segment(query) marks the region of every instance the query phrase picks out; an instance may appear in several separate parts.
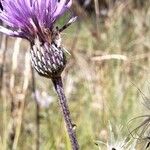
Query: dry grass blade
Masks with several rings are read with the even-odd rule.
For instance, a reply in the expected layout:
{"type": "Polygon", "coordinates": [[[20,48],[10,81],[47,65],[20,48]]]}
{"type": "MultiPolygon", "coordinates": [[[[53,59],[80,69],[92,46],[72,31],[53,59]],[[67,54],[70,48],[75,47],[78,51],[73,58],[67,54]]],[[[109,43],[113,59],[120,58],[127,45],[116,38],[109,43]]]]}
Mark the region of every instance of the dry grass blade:
{"type": "Polygon", "coordinates": [[[36,106],[36,132],[35,136],[36,146],[36,150],[39,150],[40,148],[40,108],[37,98],[36,91],[36,87],[35,76],[33,68],[31,66],[32,80],[32,91],[34,99],[36,106]]]}
{"type": "Polygon", "coordinates": [[[18,38],[18,39],[15,40],[13,52],[12,59],[12,67],[10,79],[10,86],[11,102],[11,111],[12,121],[12,125],[9,137],[10,137],[10,147],[12,147],[14,141],[16,129],[15,130],[16,126],[16,121],[18,112],[16,111],[18,111],[17,107],[18,103],[15,98],[16,94],[15,89],[15,75],[18,65],[18,57],[20,49],[20,45],[22,40],[18,38]]]}
{"type": "Polygon", "coordinates": [[[17,59],[18,57],[20,49],[20,46],[22,39],[18,39],[20,38],[16,39],[14,45],[14,49],[12,59],[12,67],[10,81],[10,91],[13,96],[14,92],[15,80],[15,74],[18,64],[17,60],[19,59],[17,59]]]}
{"type": "Polygon", "coordinates": [[[94,0],[95,5],[95,9],[96,19],[96,27],[98,38],[100,36],[99,25],[99,19],[100,15],[99,2],[98,0],[94,0]]]}
{"type": "Polygon", "coordinates": [[[3,35],[2,38],[1,48],[0,59],[0,92],[2,90],[3,82],[3,77],[4,69],[5,59],[7,48],[8,37],[5,35],[3,35]]]}
{"type": "Polygon", "coordinates": [[[25,61],[24,77],[23,85],[22,90],[22,92],[20,96],[20,106],[18,112],[17,123],[16,127],[15,136],[12,149],[15,150],[16,150],[18,143],[20,133],[22,121],[23,119],[23,115],[25,104],[25,100],[28,87],[29,83],[30,75],[31,71],[30,70],[30,57],[29,52],[26,52],[25,61]]]}
{"type": "Polygon", "coordinates": [[[109,60],[113,59],[127,61],[128,60],[127,56],[118,54],[109,54],[107,55],[97,56],[90,58],[94,61],[98,61],[109,60]]]}

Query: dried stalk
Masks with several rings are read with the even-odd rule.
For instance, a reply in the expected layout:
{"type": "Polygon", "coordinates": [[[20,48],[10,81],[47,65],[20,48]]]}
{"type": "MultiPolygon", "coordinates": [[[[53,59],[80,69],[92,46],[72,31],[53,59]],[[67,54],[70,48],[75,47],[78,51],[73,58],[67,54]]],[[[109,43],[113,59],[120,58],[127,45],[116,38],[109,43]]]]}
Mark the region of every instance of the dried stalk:
{"type": "Polygon", "coordinates": [[[76,137],[75,130],[75,126],[72,122],[69,109],[67,103],[66,97],[65,97],[63,85],[61,77],[55,77],[57,78],[53,78],[52,80],[56,91],[59,98],[59,101],[62,111],[66,125],[70,140],[72,145],[72,149],[74,150],[78,150],[79,148],[78,142],[76,137]]]}
{"type": "Polygon", "coordinates": [[[108,55],[96,56],[91,58],[92,61],[98,61],[111,60],[113,59],[127,61],[128,59],[128,57],[124,55],[118,54],[106,54],[108,55]]]}
{"type": "Polygon", "coordinates": [[[0,66],[0,98],[2,98],[3,114],[2,113],[3,117],[3,133],[2,146],[4,150],[8,149],[7,148],[7,124],[6,126],[7,122],[7,111],[6,109],[7,107],[6,97],[7,93],[6,95],[7,90],[5,84],[4,84],[6,79],[4,75],[4,69],[6,62],[6,58],[5,60],[7,50],[8,38],[6,35],[2,35],[1,47],[0,66]]]}
{"type": "Polygon", "coordinates": [[[18,110],[17,108],[18,102],[14,99],[15,95],[15,74],[18,64],[17,60],[20,48],[21,39],[17,38],[15,41],[14,46],[12,60],[12,67],[10,81],[10,86],[11,102],[11,111],[12,121],[12,125],[11,130],[9,135],[10,141],[10,147],[12,147],[14,141],[15,135],[16,120],[17,114],[17,110],[18,110]]]}
{"type": "Polygon", "coordinates": [[[18,38],[15,40],[14,46],[12,60],[12,68],[10,80],[10,91],[13,97],[14,93],[15,81],[15,74],[18,64],[17,60],[20,49],[20,44],[22,40],[18,38]]]}
{"type": "Polygon", "coordinates": [[[20,102],[20,105],[18,109],[19,109],[18,112],[18,116],[16,121],[17,121],[15,132],[15,136],[12,148],[14,150],[18,149],[17,148],[18,142],[21,129],[22,122],[23,118],[23,115],[25,103],[25,99],[27,91],[27,87],[28,89],[30,74],[29,76],[30,72],[30,59],[29,52],[26,52],[25,61],[25,65],[24,76],[24,80],[22,90],[22,94],[21,94],[19,102],[20,102]]]}
{"type": "Polygon", "coordinates": [[[31,68],[32,76],[32,91],[34,98],[34,99],[36,106],[36,150],[39,150],[40,148],[40,108],[37,100],[36,91],[35,77],[33,68],[31,68]]]}
{"type": "Polygon", "coordinates": [[[98,36],[98,38],[100,33],[99,30],[99,21],[100,13],[99,4],[98,0],[94,0],[95,5],[95,9],[96,19],[96,28],[98,36]]]}
{"type": "Polygon", "coordinates": [[[0,62],[0,91],[2,91],[3,81],[4,68],[5,62],[5,58],[7,50],[7,47],[8,37],[5,35],[2,36],[1,50],[1,54],[0,59],[1,57],[0,62]]]}

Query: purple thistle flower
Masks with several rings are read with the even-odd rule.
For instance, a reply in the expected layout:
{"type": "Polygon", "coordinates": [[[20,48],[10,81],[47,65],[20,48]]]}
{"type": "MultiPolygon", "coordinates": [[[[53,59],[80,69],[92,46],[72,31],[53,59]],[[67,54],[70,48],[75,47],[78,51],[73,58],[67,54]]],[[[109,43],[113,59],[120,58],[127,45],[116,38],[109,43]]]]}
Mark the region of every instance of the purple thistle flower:
{"type": "Polygon", "coordinates": [[[0,27],[0,32],[2,32],[8,35],[13,36],[21,37],[27,39],[32,42],[34,39],[38,37],[42,42],[51,42],[52,38],[52,31],[54,27],[54,24],[60,16],[62,16],[70,7],[72,3],[72,0],[5,0],[1,2],[4,9],[3,12],[1,9],[0,14],[0,19],[7,24],[10,28],[11,29],[5,29],[2,27],[0,27]]]}
{"type": "Polygon", "coordinates": [[[72,3],[72,0],[4,0],[1,1],[3,10],[0,10],[0,19],[7,24],[8,28],[0,26],[0,32],[1,32],[10,36],[18,37],[26,39],[30,42],[31,48],[30,53],[31,51],[31,59],[32,65],[39,74],[45,77],[52,79],[55,89],[58,95],[63,114],[73,150],[78,150],[79,148],[78,142],[76,136],[74,129],[75,125],[73,124],[71,119],[69,110],[64,92],[62,83],[61,74],[66,64],[65,49],[62,47],[61,42],[60,32],[61,32],[66,28],[73,22],[76,20],[76,17],[72,17],[66,25],[61,28],[55,27],[55,23],[58,19],[60,17],[69,9],[72,3]]]}
{"type": "Polygon", "coordinates": [[[67,27],[73,22],[76,20],[76,17],[72,17],[66,25],[65,25],[60,29],[57,27],[55,27],[55,23],[58,19],[60,17],[69,9],[72,3],[72,0],[12,0],[5,0],[1,2],[4,10],[0,10],[0,19],[8,25],[8,29],[2,26],[0,26],[0,32],[4,33],[11,36],[24,38],[25,39],[29,40],[31,45],[31,59],[32,65],[39,74],[48,78],[52,78],[56,76],[59,76],[63,70],[66,64],[66,58],[64,54],[64,50],[61,45],[61,41],[60,32],[64,30],[67,27]]]}

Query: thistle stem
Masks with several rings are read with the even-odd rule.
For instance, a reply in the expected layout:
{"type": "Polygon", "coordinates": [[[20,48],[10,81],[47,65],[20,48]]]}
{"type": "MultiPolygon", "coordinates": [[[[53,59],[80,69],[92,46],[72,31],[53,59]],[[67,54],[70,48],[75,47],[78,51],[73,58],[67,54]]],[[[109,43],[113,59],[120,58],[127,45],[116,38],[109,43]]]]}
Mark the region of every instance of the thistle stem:
{"type": "Polygon", "coordinates": [[[70,112],[68,107],[66,98],[64,92],[63,85],[61,77],[56,77],[58,78],[53,78],[52,80],[56,91],[59,98],[60,105],[62,110],[63,115],[66,125],[70,140],[72,145],[72,149],[75,150],[79,150],[79,146],[78,143],[74,129],[74,124],[73,126],[71,118],[70,116],[70,112]]]}

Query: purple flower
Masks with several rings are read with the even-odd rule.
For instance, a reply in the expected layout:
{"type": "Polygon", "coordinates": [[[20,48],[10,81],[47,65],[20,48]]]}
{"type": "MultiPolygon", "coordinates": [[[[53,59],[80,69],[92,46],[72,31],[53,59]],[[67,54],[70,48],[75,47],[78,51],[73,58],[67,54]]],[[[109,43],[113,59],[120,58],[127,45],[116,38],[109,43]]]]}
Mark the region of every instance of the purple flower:
{"type": "Polygon", "coordinates": [[[61,28],[55,27],[55,23],[58,19],[61,16],[69,9],[72,3],[72,0],[4,0],[0,2],[2,3],[3,10],[0,10],[0,19],[7,24],[8,28],[0,26],[0,32],[4,33],[11,36],[24,38],[30,41],[31,47],[31,59],[32,65],[39,74],[43,76],[48,78],[52,78],[60,75],[64,68],[66,64],[66,59],[64,49],[61,45],[60,33],[72,23],[76,20],[76,17],[72,17],[66,25],[61,28]]]}
{"type": "MultiPolygon", "coordinates": [[[[0,10],[0,19],[7,24],[8,28],[0,26],[0,32],[4,33],[11,36],[20,37],[26,39],[30,41],[31,49],[30,49],[32,65],[37,72],[42,76],[49,78],[52,80],[56,91],[59,97],[60,103],[65,121],[67,129],[72,145],[72,150],[78,150],[79,148],[78,142],[76,136],[74,129],[75,125],[72,123],[67,103],[64,92],[62,83],[61,74],[65,67],[66,61],[65,50],[61,44],[61,40],[60,33],[73,22],[76,20],[76,17],[71,18],[68,23],[61,28],[55,27],[55,23],[59,17],[63,15],[70,7],[72,3],[72,0],[4,0],[1,1],[3,10],[0,10]]],[[[51,98],[48,99],[40,105],[47,106],[51,102],[51,98]]],[[[39,104],[39,99],[43,98],[37,93],[35,93],[37,97],[37,101],[39,104]]]]}
{"type": "Polygon", "coordinates": [[[9,29],[5,28],[1,26],[0,28],[0,32],[4,33],[11,36],[19,37],[27,39],[32,42],[34,39],[38,37],[40,41],[48,42],[50,43],[51,42],[53,37],[52,33],[54,26],[54,24],[60,16],[62,16],[70,7],[72,3],[72,0],[5,0],[1,1],[4,10],[0,10],[0,19],[8,25],[9,29]]]}

